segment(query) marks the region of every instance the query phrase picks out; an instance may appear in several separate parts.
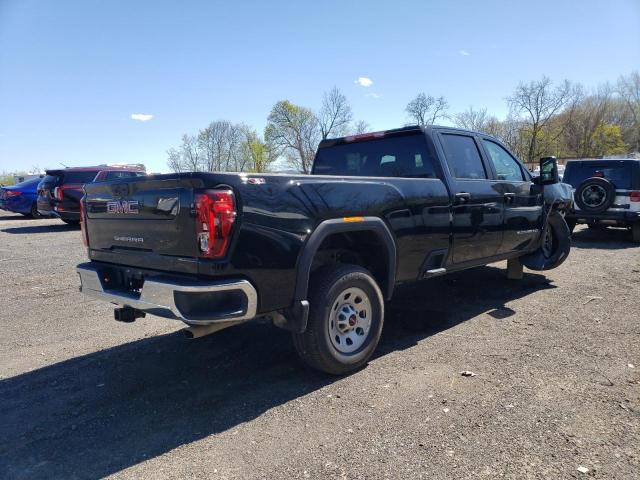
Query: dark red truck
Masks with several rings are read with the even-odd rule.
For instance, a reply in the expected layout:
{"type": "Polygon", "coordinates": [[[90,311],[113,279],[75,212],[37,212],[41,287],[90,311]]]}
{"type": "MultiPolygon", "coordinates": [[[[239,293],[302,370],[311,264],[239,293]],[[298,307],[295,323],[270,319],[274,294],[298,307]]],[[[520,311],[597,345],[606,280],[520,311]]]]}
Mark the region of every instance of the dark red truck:
{"type": "Polygon", "coordinates": [[[67,224],[78,225],[80,217],[80,200],[83,195],[83,186],[88,183],[103,181],[137,177],[146,175],[145,166],[137,165],[102,165],[86,167],[74,167],[70,168],[46,170],[46,175],[38,186],[37,210],[40,215],[47,217],[58,217],[67,224]]]}

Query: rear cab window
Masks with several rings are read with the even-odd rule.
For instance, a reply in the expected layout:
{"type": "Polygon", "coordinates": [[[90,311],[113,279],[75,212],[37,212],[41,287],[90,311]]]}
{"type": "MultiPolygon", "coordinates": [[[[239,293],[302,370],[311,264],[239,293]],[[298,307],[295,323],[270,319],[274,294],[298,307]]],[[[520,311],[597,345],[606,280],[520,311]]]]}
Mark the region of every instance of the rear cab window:
{"type": "Polygon", "coordinates": [[[586,161],[582,162],[568,162],[563,179],[564,183],[571,184],[574,188],[578,188],[582,182],[592,177],[601,177],[611,182],[617,190],[633,190],[633,175],[632,162],[602,161],[586,161]]]}
{"type": "Polygon", "coordinates": [[[433,156],[428,151],[426,141],[422,134],[415,134],[343,143],[318,149],[314,164],[312,173],[316,175],[383,177],[422,178],[437,178],[434,166],[435,162],[433,156]]]}

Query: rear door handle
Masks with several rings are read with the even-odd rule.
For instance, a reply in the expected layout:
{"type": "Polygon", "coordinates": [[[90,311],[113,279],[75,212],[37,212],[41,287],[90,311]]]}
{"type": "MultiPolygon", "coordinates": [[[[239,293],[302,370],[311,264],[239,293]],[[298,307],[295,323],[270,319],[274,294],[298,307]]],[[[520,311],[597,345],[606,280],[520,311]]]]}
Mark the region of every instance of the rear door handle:
{"type": "Polygon", "coordinates": [[[514,200],[517,194],[510,192],[508,193],[504,193],[505,203],[513,203],[514,200]]]}
{"type": "Polygon", "coordinates": [[[470,199],[471,197],[470,193],[465,192],[455,193],[455,203],[458,204],[463,204],[467,203],[470,199]]]}

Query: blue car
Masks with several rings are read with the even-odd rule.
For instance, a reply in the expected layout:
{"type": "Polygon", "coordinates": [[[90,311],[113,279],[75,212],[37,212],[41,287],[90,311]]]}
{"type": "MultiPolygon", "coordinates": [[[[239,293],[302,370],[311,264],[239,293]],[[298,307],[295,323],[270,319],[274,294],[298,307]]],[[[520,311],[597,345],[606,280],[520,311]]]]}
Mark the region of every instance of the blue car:
{"type": "Polygon", "coordinates": [[[40,218],[37,208],[37,191],[38,185],[41,181],[41,178],[35,178],[12,186],[0,187],[0,209],[18,213],[35,218],[40,218]]]}

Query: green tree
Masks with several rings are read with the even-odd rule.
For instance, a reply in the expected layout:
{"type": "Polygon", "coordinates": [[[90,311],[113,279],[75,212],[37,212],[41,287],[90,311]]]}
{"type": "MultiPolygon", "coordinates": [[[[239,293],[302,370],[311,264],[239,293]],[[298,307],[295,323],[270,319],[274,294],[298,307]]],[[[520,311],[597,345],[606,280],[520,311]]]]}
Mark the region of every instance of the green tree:
{"type": "Polygon", "coordinates": [[[621,134],[621,129],[619,125],[600,123],[592,135],[592,141],[593,151],[595,156],[606,156],[626,153],[627,149],[621,134]]]}
{"type": "Polygon", "coordinates": [[[285,99],[275,104],[268,117],[268,123],[265,129],[265,142],[279,155],[284,155],[290,166],[304,173],[309,173],[321,135],[320,127],[317,117],[310,109],[296,105],[285,99]]]}

